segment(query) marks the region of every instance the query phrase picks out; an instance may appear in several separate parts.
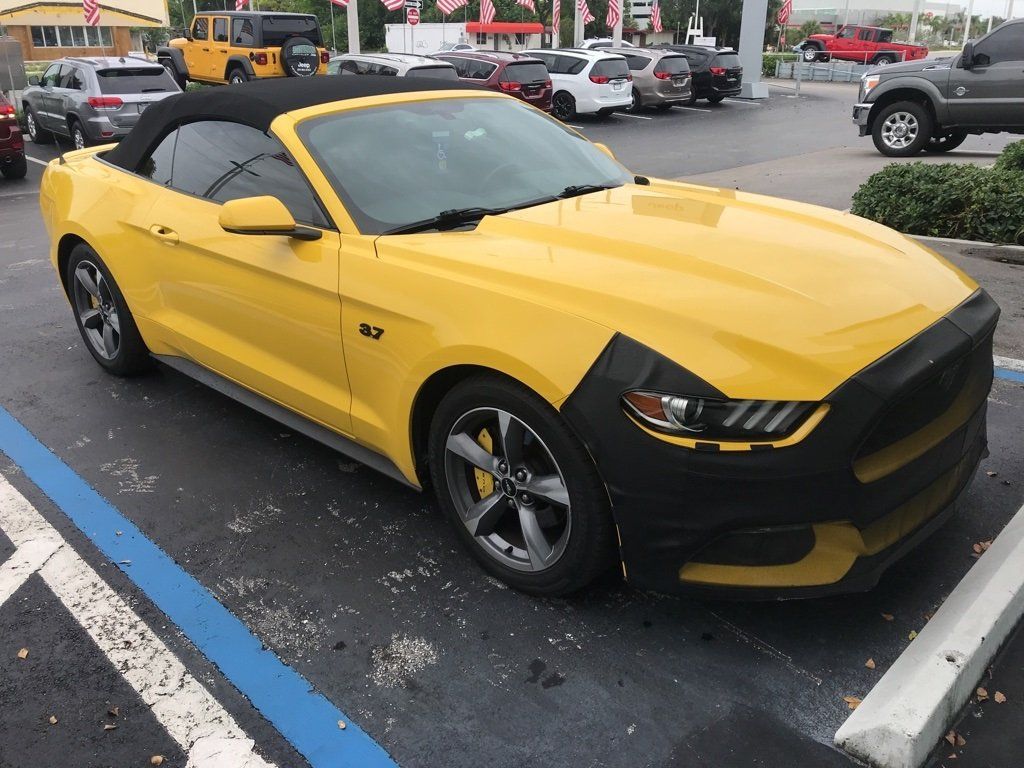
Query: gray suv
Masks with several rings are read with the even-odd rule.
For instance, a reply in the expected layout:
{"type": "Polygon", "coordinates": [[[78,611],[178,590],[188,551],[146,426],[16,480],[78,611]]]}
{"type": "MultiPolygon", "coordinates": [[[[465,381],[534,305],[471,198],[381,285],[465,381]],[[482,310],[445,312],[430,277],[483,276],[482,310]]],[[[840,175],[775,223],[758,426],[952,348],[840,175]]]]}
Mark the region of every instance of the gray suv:
{"type": "Polygon", "coordinates": [[[62,59],[51,64],[40,79],[34,76],[22,97],[28,135],[36,143],[51,143],[56,135],[69,137],[77,150],[92,144],[117,141],[128,133],[144,110],[151,104],[181,90],[163,66],[142,59],[129,57],[113,58],[83,57],[62,59]]]}
{"type": "Polygon", "coordinates": [[[895,157],[912,156],[920,151],[943,152],[959,146],[969,134],[1006,132],[1024,135],[1024,19],[1006,22],[975,42],[968,42],[961,54],[945,59],[926,59],[869,70],[862,78],[859,99],[853,110],[853,120],[859,127],[861,136],[871,135],[877,149],[884,155],[895,157]]]}

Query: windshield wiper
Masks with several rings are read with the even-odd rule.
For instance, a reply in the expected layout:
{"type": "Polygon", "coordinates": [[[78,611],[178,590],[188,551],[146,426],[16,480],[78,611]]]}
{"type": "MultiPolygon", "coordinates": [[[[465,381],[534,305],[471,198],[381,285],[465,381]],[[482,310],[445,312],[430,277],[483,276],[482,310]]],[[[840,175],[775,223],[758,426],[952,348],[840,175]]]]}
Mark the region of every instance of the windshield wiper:
{"type": "Polygon", "coordinates": [[[581,185],[571,185],[562,190],[558,197],[564,199],[591,193],[601,191],[617,188],[620,184],[583,184],[581,185]]]}
{"type": "Polygon", "coordinates": [[[441,230],[455,227],[474,222],[488,215],[496,215],[508,212],[509,208],[488,208],[476,206],[444,210],[430,218],[400,226],[381,233],[385,235],[413,233],[432,230],[441,230]]]}

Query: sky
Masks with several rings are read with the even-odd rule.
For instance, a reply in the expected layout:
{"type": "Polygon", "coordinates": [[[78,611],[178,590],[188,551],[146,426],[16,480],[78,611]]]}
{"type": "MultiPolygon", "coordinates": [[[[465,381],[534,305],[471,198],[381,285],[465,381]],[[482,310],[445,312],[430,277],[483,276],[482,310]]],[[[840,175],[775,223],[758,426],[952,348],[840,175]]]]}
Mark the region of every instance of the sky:
{"type": "MultiPolygon", "coordinates": [[[[975,0],[973,15],[978,15],[984,17],[995,15],[1001,17],[1005,14],[1006,8],[1006,0],[975,0]]],[[[1024,16],[1024,0],[1016,0],[1013,12],[1014,17],[1017,18],[1024,16]]],[[[965,6],[969,4],[970,0],[959,0],[965,6]]]]}

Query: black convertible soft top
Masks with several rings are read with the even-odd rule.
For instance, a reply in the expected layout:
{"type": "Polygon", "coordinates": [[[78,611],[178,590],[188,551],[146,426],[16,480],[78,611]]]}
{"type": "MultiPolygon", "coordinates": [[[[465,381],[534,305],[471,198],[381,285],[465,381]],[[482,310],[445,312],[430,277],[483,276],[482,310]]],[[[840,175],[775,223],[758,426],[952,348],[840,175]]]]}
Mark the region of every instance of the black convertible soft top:
{"type": "Polygon", "coordinates": [[[211,87],[171,96],[152,105],[140,117],[136,125],[118,146],[104,155],[106,161],[133,172],[145,156],[169,133],[182,124],[202,120],[220,120],[241,123],[266,132],[274,119],[281,114],[320,104],[377,95],[427,91],[481,90],[479,86],[435,79],[364,75],[360,76],[317,76],[306,78],[279,78],[221,87],[211,87]]]}

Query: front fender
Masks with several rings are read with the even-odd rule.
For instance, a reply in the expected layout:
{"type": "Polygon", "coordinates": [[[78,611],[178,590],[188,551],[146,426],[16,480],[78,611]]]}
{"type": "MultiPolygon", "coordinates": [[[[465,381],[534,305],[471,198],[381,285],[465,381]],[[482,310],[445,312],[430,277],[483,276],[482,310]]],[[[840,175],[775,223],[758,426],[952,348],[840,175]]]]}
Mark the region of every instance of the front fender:
{"type": "MultiPolygon", "coordinates": [[[[915,91],[929,100],[940,124],[946,123],[949,119],[948,102],[937,85],[928,79],[911,75],[905,75],[882,81],[872,90],[868,103],[875,104],[888,101],[885,97],[898,91],[915,91]]],[[[874,118],[876,111],[873,107],[869,119],[869,126],[874,118]]]]}
{"type": "Polygon", "coordinates": [[[169,59],[177,72],[181,76],[188,77],[188,71],[186,66],[183,52],[180,48],[169,46],[164,46],[157,49],[157,54],[158,60],[164,58],[169,59]]]}

